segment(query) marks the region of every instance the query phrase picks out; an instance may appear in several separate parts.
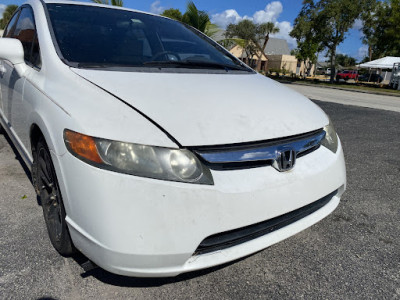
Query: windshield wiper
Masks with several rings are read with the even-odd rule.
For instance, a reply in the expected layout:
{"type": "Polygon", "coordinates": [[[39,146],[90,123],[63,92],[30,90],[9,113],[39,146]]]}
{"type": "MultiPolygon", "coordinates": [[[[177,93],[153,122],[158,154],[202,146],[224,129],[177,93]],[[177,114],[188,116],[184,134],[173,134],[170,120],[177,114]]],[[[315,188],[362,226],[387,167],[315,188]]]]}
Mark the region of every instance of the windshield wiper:
{"type": "Polygon", "coordinates": [[[201,61],[152,61],[148,62],[144,62],[143,65],[150,66],[168,67],[185,68],[191,68],[218,69],[222,69],[227,71],[230,70],[235,70],[246,71],[250,72],[250,70],[246,68],[241,66],[229,65],[211,62],[201,61]]]}
{"type": "Polygon", "coordinates": [[[138,65],[119,64],[113,63],[78,63],[77,66],[79,68],[93,68],[93,69],[97,68],[101,69],[104,68],[123,67],[138,67],[138,65]]]}

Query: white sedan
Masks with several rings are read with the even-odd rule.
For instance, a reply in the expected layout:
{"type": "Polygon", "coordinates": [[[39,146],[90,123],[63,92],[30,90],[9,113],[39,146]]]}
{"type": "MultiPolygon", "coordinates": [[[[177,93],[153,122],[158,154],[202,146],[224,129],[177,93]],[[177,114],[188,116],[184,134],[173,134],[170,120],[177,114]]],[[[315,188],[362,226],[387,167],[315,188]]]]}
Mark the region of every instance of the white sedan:
{"type": "Polygon", "coordinates": [[[131,276],[153,277],[172,276],[225,263],[252,254],[293,235],[323,219],[337,207],[347,184],[343,151],[335,130],[324,112],[305,97],[255,72],[207,37],[187,25],[162,17],[127,9],[73,1],[29,1],[19,8],[7,26],[0,42],[0,123],[31,170],[35,188],[40,198],[50,239],[59,254],[67,256],[78,250],[99,266],[113,273],[131,276]]]}

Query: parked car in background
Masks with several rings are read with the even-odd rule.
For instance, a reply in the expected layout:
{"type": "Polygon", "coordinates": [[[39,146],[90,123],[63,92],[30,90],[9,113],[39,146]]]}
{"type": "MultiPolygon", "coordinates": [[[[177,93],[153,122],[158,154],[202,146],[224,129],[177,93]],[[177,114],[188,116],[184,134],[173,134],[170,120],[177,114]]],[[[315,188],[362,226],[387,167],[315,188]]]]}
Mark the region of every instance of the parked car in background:
{"type": "Polygon", "coordinates": [[[395,63],[393,66],[391,78],[389,84],[389,85],[391,88],[400,90],[400,61],[399,63],[395,63]]]}
{"type": "Polygon", "coordinates": [[[338,72],[336,76],[336,80],[338,81],[342,79],[343,80],[348,81],[346,80],[352,79],[356,81],[358,80],[359,75],[357,70],[343,70],[345,71],[338,72]]]}
{"type": "Polygon", "coordinates": [[[16,11],[0,40],[0,122],[32,172],[33,184],[40,199],[49,236],[54,247],[61,255],[71,255],[76,248],[99,266],[111,272],[124,275],[148,277],[172,276],[229,262],[256,252],[306,229],[331,213],[338,205],[346,187],[346,171],[341,143],[328,116],[315,104],[300,94],[255,72],[205,35],[187,25],[164,17],[122,8],[71,1],[30,0],[16,11]]]}
{"type": "Polygon", "coordinates": [[[368,74],[360,75],[358,79],[358,81],[367,82],[372,82],[381,83],[383,81],[383,77],[381,75],[377,74],[373,73],[375,74],[368,74]]]}

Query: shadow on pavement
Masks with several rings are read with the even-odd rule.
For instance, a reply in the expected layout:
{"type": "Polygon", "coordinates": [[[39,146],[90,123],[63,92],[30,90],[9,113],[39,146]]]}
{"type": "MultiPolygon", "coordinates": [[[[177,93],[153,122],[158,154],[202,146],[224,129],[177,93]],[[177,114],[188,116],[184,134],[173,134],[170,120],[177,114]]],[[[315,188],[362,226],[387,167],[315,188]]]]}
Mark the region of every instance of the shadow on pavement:
{"type": "MultiPolygon", "coordinates": [[[[121,287],[133,287],[140,288],[155,287],[159,287],[165,285],[172,284],[204,276],[214,272],[222,269],[243,260],[252,255],[250,255],[243,258],[218,266],[202,270],[181,274],[176,277],[158,278],[148,278],[130,277],[119,275],[114,274],[107,271],[99,267],[81,274],[81,278],[86,278],[91,276],[95,278],[103,283],[121,287]]],[[[77,253],[72,257],[80,266],[88,260],[83,254],[77,253]]]]}

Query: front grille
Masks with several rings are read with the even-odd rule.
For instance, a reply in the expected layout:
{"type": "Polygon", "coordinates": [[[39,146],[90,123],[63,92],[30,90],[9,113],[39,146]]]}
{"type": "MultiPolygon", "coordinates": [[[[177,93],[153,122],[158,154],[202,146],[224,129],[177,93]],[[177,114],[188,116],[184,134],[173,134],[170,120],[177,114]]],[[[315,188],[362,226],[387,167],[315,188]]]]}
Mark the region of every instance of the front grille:
{"type": "Polygon", "coordinates": [[[199,255],[224,249],[241,244],[265,235],[282,228],[295,222],[313,213],[326,205],[337,194],[337,190],[330,194],[308,205],[296,210],[272,219],[259,223],[245,227],[213,235],[203,240],[193,255],[199,255]]]}
{"type": "Polygon", "coordinates": [[[190,149],[195,152],[203,162],[206,165],[211,169],[216,170],[231,170],[247,168],[252,168],[271,165],[280,162],[281,154],[291,149],[295,154],[295,158],[299,158],[316,150],[320,147],[322,141],[326,136],[325,130],[321,129],[315,131],[290,137],[271,140],[258,142],[231,145],[215,146],[194,147],[190,149]]]}

